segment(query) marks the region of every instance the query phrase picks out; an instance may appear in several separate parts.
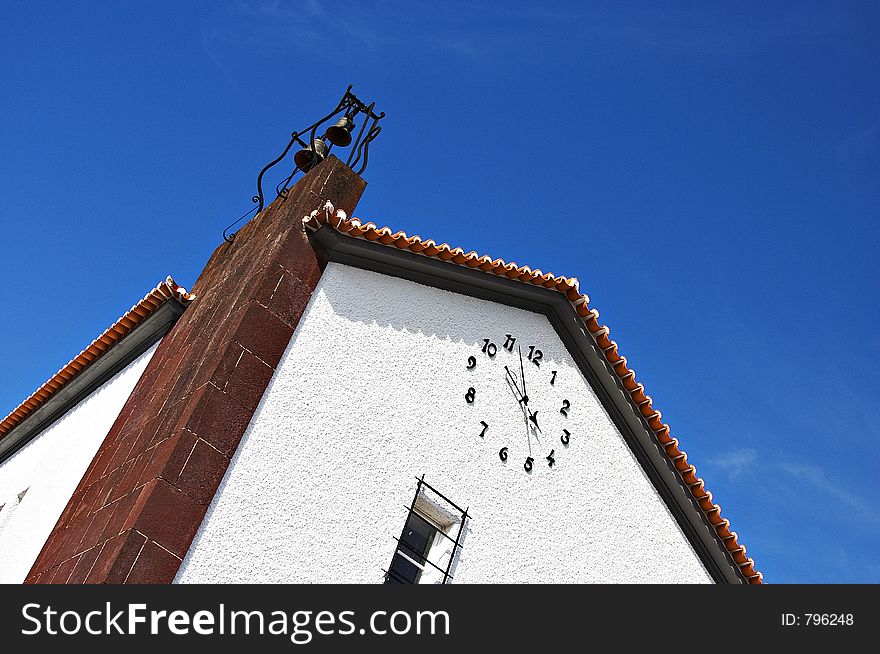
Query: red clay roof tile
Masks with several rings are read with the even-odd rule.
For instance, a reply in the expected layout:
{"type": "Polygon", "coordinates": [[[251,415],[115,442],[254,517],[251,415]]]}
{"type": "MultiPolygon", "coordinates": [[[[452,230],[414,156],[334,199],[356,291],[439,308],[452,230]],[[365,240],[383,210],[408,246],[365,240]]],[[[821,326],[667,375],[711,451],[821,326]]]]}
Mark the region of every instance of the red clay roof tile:
{"type": "Polygon", "coordinates": [[[80,373],[151,315],[168,300],[173,298],[186,304],[195,298],[169,276],[152,290],[88,346],[41,386],[0,422],[0,438],[4,437],[13,429],[80,373]]]}

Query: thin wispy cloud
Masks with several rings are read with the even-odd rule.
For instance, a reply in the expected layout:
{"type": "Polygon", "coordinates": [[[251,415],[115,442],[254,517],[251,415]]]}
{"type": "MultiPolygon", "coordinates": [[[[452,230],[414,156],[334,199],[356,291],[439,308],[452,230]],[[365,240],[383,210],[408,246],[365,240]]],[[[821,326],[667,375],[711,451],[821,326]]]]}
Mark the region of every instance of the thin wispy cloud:
{"type": "Polygon", "coordinates": [[[714,8],[679,9],[644,7],[615,7],[613,11],[600,7],[575,5],[566,7],[529,6],[505,7],[502,12],[495,3],[434,3],[417,1],[387,0],[376,5],[348,0],[236,0],[216,5],[202,28],[206,38],[206,54],[222,70],[219,51],[223,48],[293,55],[297,53],[328,61],[342,61],[351,56],[397,56],[417,51],[472,64],[516,50],[526,41],[536,48],[542,40],[550,50],[557,39],[583,39],[585,43],[597,42],[626,43],[638,48],[668,55],[691,53],[737,54],[789,42],[796,43],[822,41],[853,27],[836,11],[825,12],[785,10],[752,22],[729,21],[714,8]]]}
{"type": "Polygon", "coordinates": [[[867,520],[880,525],[880,512],[858,495],[853,493],[843,485],[829,478],[823,469],[814,464],[779,463],[778,467],[794,479],[806,483],[835,501],[842,508],[859,520],[867,520]]]}
{"type": "Polygon", "coordinates": [[[202,26],[205,53],[223,71],[220,52],[225,49],[246,50],[253,53],[284,54],[336,62],[350,61],[352,57],[395,57],[416,52],[426,53],[438,58],[451,58],[472,64],[508,48],[515,47],[525,38],[538,39],[535,26],[560,23],[566,19],[566,13],[542,8],[524,8],[501,11],[491,4],[469,3],[458,6],[423,2],[386,1],[382,3],[381,18],[374,5],[345,0],[330,2],[318,0],[255,0],[228,2],[218,5],[202,26]],[[500,26],[502,21],[506,29],[485,29],[489,25],[500,26]]]}
{"type": "Polygon", "coordinates": [[[743,472],[747,470],[757,462],[758,458],[758,454],[756,450],[749,448],[742,448],[744,449],[730,451],[718,457],[713,458],[708,461],[709,464],[723,470],[731,480],[741,476],[743,472]]]}
{"type": "Polygon", "coordinates": [[[750,21],[727,20],[723,12],[718,12],[716,7],[680,8],[644,7],[620,8],[612,12],[588,12],[585,22],[588,31],[598,38],[629,42],[643,48],[665,54],[682,54],[699,52],[723,55],[749,52],[787,42],[792,43],[824,41],[849,29],[847,17],[831,7],[824,10],[787,8],[781,9],[770,19],[765,15],[750,21]]]}
{"type": "Polygon", "coordinates": [[[820,465],[795,461],[781,461],[771,456],[762,454],[753,448],[733,449],[707,460],[708,467],[724,473],[728,479],[751,484],[753,490],[765,496],[767,507],[772,507],[777,500],[781,491],[786,490],[784,503],[791,508],[793,502],[799,511],[805,514],[833,510],[835,515],[841,519],[880,526],[880,511],[845,484],[834,479],[820,465]],[[818,498],[825,498],[821,503],[817,503],[818,498]]]}
{"type": "Polygon", "coordinates": [[[220,59],[215,53],[210,43],[210,37],[203,27],[201,31],[201,46],[203,51],[210,61],[222,74],[236,92],[240,93],[241,90],[234,77],[220,59]]]}
{"type": "MultiPolygon", "coordinates": [[[[748,447],[729,450],[706,461],[707,482],[712,490],[719,490],[712,479],[725,478],[733,486],[746,489],[755,502],[748,512],[753,526],[764,525],[755,531],[742,534],[747,544],[754,543],[750,553],[760,565],[764,557],[774,561],[778,573],[817,583],[840,581],[876,582],[880,577],[880,562],[875,558],[866,557],[863,550],[853,544],[851,534],[857,533],[867,542],[875,542],[880,533],[880,511],[867,499],[853,489],[854,485],[829,473],[822,465],[802,460],[793,461],[748,447]],[[793,540],[789,528],[796,528],[798,537],[793,540]],[[829,530],[829,524],[836,524],[839,531],[829,530]]],[[[722,509],[727,505],[722,497],[722,509]]]]}

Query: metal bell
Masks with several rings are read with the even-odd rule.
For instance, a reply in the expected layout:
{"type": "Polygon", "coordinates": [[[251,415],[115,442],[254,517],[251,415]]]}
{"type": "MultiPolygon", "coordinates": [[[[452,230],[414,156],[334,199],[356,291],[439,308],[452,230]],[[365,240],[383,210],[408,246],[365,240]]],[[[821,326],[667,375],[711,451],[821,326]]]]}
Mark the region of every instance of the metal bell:
{"type": "Polygon", "coordinates": [[[355,127],[353,120],[347,116],[343,116],[338,120],[336,124],[330,127],[326,130],[325,137],[334,145],[342,147],[348,146],[352,141],[351,133],[355,127]]]}
{"type": "Polygon", "coordinates": [[[294,156],[294,162],[297,167],[304,172],[308,171],[325,159],[328,151],[328,146],[322,139],[316,138],[314,144],[314,152],[310,145],[297,152],[294,156]]]}

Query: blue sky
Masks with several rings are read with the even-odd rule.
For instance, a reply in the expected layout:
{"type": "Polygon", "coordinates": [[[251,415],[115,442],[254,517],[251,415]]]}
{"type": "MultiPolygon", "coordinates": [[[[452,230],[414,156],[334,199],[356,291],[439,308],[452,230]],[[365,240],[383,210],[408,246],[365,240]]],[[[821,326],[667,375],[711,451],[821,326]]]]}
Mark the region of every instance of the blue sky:
{"type": "Polygon", "coordinates": [[[256,174],[286,143],[289,133],[329,111],[348,85],[388,114],[364,176],[370,182],[357,216],[579,279],[601,316],[769,582],[880,582],[880,455],[876,414],[880,392],[880,289],[876,267],[880,229],[880,10],[876,3],[663,3],[659,3],[307,2],[74,3],[5,1],[0,22],[0,202],[4,245],[0,294],[0,412],[4,415],[168,274],[190,288],[228,223],[249,208],[256,174]]]}

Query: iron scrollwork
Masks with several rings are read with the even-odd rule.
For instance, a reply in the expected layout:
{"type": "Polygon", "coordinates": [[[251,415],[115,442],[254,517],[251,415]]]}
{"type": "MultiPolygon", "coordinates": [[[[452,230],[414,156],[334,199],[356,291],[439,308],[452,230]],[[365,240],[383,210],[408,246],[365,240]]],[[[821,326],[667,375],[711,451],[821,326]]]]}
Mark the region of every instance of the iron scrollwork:
{"type": "Polygon", "coordinates": [[[370,143],[378,136],[382,128],[377,123],[385,116],[384,112],[375,113],[375,103],[365,104],[353,94],[349,85],[342,98],[333,111],[306,128],[292,133],[289,142],[279,156],[266,165],[257,175],[257,194],[250,199],[255,206],[224,229],[223,239],[230,244],[234,241],[235,233],[228,233],[230,229],[253,213],[259,214],[265,206],[263,179],[268,171],[283,161],[296,143],[301,149],[295,153],[292,171],[275,186],[276,197],[285,197],[296,172],[306,173],[328,156],[333,147],[351,147],[345,163],[360,176],[367,168],[370,143]],[[320,127],[335,117],[339,117],[336,123],[330,126],[318,137],[320,127]],[[356,137],[352,138],[352,133],[357,126],[355,121],[361,121],[356,137]]]}

